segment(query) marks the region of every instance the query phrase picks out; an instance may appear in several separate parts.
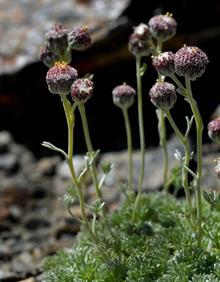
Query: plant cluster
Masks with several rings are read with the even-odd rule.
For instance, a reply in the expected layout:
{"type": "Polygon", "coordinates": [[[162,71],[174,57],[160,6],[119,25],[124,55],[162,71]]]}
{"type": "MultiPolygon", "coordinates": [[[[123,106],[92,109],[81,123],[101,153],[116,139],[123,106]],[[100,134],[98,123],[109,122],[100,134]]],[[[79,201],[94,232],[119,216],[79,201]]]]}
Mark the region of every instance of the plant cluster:
{"type": "MultiPolygon", "coordinates": [[[[98,175],[96,167],[96,159],[100,150],[94,151],[89,132],[85,106],[86,102],[92,97],[94,88],[93,75],[87,74],[82,78],[78,78],[78,71],[69,65],[71,61],[71,50],[83,51],[89,47],[92,43],[88,28],[80,26],[69,30],[57,23],[46,35],[46,43],[40,56],[44,64],[49,67],[46,77],[49,91],[61,98],[66,118],[68,130],[68,152],[63,150],[48,142],[43,142],[43,146],[63,154],[68,164],[72,179],[72,183],[64,197],[64,205],[73,217],[71,207],[75,200],[79,202],[80,207],[83,232],[79,237],[77,245],[73,250],[61,252],[58,256],[49,260],[45,265],[48,272],[46,281],[141,281],[219,281],[220,277],[219,258],[219,231],[220,225],[213,226],[219,211],[220,201],[214,192],[210,193],[204,192],[204,200],[202,196],[201,186],[202,172],[202,146],[203,124],[197,103],[192,93],[191,82],[196,80],[205,72],[208,61],[206,54],[196,46],[184,46],[175,53],[162,51],[163,43],[173,37],[176,33],[177,23],[170,13],[164,15],[158,15],[151,18],[147,24],[142,23],[135,27],[129,39],[128,46],[129,50],[135,57],[136,67],[137,91],[125,83],[114,88],[112,92],[114,104],[122,110],[126,129],[128,150],[128,179],[127,188],[125,192],[127,197],[123,207],[117,212],[107,216],[105,204],[102,193],[102,187],[106,176],[110,171],[112,166],[109,162],[102,165],[102,176],[98,175]],[[157,107],[158,128],[160,143],[164,153],[164,188],[163,197],[155,195],[143,195],[142,190],[145,167],[145,140],[143,110],[142,80],[147,68],[144,59],[151,55],[153,65],[158,74],[156,82],[149,91],[149,97],[153,105],[157,107]],[[171,197],[167,195],[171,181],[177,181],[169,171],[166,134],[166,122],[170,124],[184,149],[184,156],[176,149],[175,156],[180,166],[172,173],[180,176],[180,183],[184,190],[186,199],[181,205],[171,197]],[[132,132],[130,124],[128,110],[133,104],[137,95],[139,137],[140,139],[140,171],[136,188],[133,179],[132,142],[132,132]],[[75,112],[77,108],[80,113],[87,150],[85,157],[85,167],[78,176],[73,165],[75,112]],[[175,105],[176,100],[182,98],[190,106],[192,117],[186,117],[186,129],[183,133],[176,123],[170,111],[175,105]],[[83,177],[90,170],[96,192],[96,199],[89,206],[85,201],[86,188],[83,183],[83,177]],[[197,141],[196,154],[197,168],[193,171],[189,163],[195,155],[190,149],[189,134],[194,123],[196,127],[196,137],[197,141]],[[88,208],[92,216],[92,221],[88,220],[87,212],[88,208]]],[[[220,137],[220,119],[218,118],[208,124],[208,130],[210,138],[219,143],[220,137]]],[[[216,175],[220,175],[220,162],[218,158],[215,169],[216,175]]]]}

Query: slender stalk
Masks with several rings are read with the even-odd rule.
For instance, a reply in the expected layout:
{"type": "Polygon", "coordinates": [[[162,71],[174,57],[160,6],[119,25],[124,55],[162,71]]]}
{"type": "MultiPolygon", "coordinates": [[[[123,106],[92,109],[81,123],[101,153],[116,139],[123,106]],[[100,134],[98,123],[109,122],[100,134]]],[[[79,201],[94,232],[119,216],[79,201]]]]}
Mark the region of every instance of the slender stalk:
{"type": "Polygon", "coordinates": [[[191,83],[190,79],[186,75],[185,80],[186,87],[187,93],[186,91],[187,98],[194,116],[195,118],[196,127],[197,131],[197,173],[196,194],[197,217],[198,237],[198,241],[200,245],[200,243],[202,235],[202,202],[201,189],[202,169],[202,142],[203,128],[203,124],[201,116],[196,102],[193,97],[191,87],[191,83]]]}
{"type": "Polygon", "coordinates": [[[159,109],[157,110],[158,122],[158,129],[160,140],[160,145],[163,151],[163,178],[164,188],[168,189],[169,188],[168,179],[168,165],[169,167],[168,158],[167,142],[166,133],[166,129],[164,113],[161,109],[159,109]]]}
{"type": "Polygon", "coordinates": [[[74,114],[72,111],[71,105],[65,95],[60,95],[61,97],[61,101],[62,101],[65,114],[68,128],[68,164],[73,182],[75,185],[79,200],[80,208],[83,221],[84,224],[94,241],[98,241],[97,240],[95,236],[90,227],[88,219],[86,213],[84,197],[81,185],[77,178],[73,164],[73,133],[75,120],[74,119],[74,114]]]}
{"type": "MultiPolygon", "coordinates": [[[[170,111],[166,111],[166,114],[167,118],[175,133],[184,147],[185,153],[184,162],[184,166],[188,167],[189,166],[190,156],[190,151],[188,139],[181,133],[172,117],[170,113],[170,111]]],[[[182,183],[185,193],[188,205],[190,210],[192,209],[192,202],[190,193],[188,185],[188,173],[184,168],[182,171],[182,183]]]]}
{"type": "MultiPolygon", "coordinates": [[[[84,103],[78,103],[78,107],[80,112],[83,128],[84,134],[85,139],[88,152],[91,153],[93,152],[93,148],[89,132],[88,124],[86,115],[84,103]]],[[[97,197],[100,199],[102,199],[102,193],[100,188],[99,187],[98,179],[97,174],[95,163],[94,162],[91,166],[91,172],[92,176],[96,191],[97,197]]]]}
{"type": "MultiPolygon", "coordinates": [[[[166,128],[165,117],[164,113],[160,108],[158,111],[158,122],[159,120],[158,127],[159,131],[160,145],[163,151],[163,177],[164,189],[168,190],[169,186],[168,181],[168,175],[169,163],[168,154],[167,143],[166,128]]],[[[157,40],[156,54],[158,55],[160,54],[162,49],[163,43],[161,40],[157,40]]],[[[160,75],[158,72],[158,77],[159,81],[164,81],[165,77],[160,75]]]]}
{"type": "Polygon", "coordinates": [[[140,56],[136,56],[136,73],[137,85],[138,105],[138,115],[139,129],[140,139],[141,159],[141,164],[139,177],[138,182],[138,193],[135,201],[134,206],[132,217],[132,221],[134,220],[140,197],[142,190],[142,186],[144,174],[145,162],[145,142],[144,129],[143,112],[142,93],[142,86],[140,70],[141,66],[141,58],[140,56]]]}
{"type": "Polygon", "coordinates": [[[127,140],[128,153],[129,165],[129,176],[128,183],[129,191],[129,195],[130,197],[133,193],[133,172],[132,155],[132,141],[131,128],[128,113],[128,108],[122,108],[122,110],[124,118],[126,130],[127,140]]]}

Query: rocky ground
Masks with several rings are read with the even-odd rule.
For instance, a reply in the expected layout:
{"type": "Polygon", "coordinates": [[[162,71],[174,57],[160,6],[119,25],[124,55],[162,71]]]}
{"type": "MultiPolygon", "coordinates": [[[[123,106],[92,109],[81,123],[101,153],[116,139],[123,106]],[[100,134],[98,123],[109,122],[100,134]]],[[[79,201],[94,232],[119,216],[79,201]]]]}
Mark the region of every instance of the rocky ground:
{"type": "MultiPolygon", "coordinates": [[[[68,215],[61,203],[61,199],[69,182],[69,174],[67,166],[60,156],[56,155],[37,160],[29,150],[23,146],[15,143],[8,132],[4,131],[0,133],[0,281],[24,281],[29,282],[42,281],[42,262],[45,257],[53,254],[58,250],[72,245],[75,236],[80,228],[79,223],[68,215]]],[[[99,162],[106,160],[113,163],[114,167],[106,181],[103,190],[105,199],[110,210],[115,209],[120,199],[120,192],[116,185],[119,181],[126,180],[127,173],[126,160],[127,156],[125,151],[124,152],[110,153],[101,155],[99,162]]],[[[160,149],[156,148],[146,152],[146,171],[144,181],[144,185],[145,191],[161,189],[162,183],[162,153],[160,149]]],[[[213,172],[214,164],[212,160],[218,156],[217,147],[210,147],[210,145],[204,147],[204,175],[203,186],[217,189],[220,185],[213,172]]],[[[171,166],[175,166],[173,155],[175,148],[181,149],[175,138],[169,141],[169,153],[171,166]]],[[[84,165],[84,158],[81,156],[74,156],[74,162],[78,172],[84,165]]],[[[87,202],[94,197],[94,191],[90,179],[87,179],[88,193],[87,202]]],[[[139,167],[139,153],[134,152],[135,175],[138,175],[139,167]]],[[[79,209],[76,204],[72,209],[76,215],[79,214],[79,209]]],[[[134,181],[137,182],[137,176],[134,181]]]]}

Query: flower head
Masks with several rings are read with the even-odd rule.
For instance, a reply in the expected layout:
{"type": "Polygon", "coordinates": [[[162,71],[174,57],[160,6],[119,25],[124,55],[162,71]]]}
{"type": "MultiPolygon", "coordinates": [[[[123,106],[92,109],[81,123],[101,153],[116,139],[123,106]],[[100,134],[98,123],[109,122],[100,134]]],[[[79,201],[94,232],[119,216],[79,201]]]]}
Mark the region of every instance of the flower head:
{"type": "Polygon", "coordinates": [[[158,39],[156,40],[166,41],[171,38],[176,34],[177,24],[177,23],[174,18],[173,20],[172,14],[166,13],[168,14],[162,15],[157,15],[153,17],[150,19],[148,24],[149,26],[149,28],[154,38],[158,39]]]}
{"type": "Polygon", "coordinates": [[[73,82],[77,79],[78,75],[78,74],[77,70],[71,67],[64,62],[56,62],[54,66],[49,69],[46,76],[46,80],[50,92],[56,94],[63,94],[68,95],[66,94],[70,93],[70,88],[73,82]]]}
{"type": "Polygon", "coordinates": [[[170,52],[165,52],[161,53],[157,56],[152,56],[152,63],[154,67],[159,74],[161,75],[168,76],[174,73],[175,72],[174,61],[174,53],[170,52]]]}
{"type": "Polygon", "coordinates": [[[135,89],[128,85],[124,83],[124,84],[118,86],[113,89],[112,93],[113,97],[113,101],[116,106],[123,108],[127,108],[134,104],[134,100],[136,93],[135,89]]]}
{"type": "Polygon", "coordinates": [[[48,50],[48,49],[47,45],[46,47],[41,49],[39,57],[40,59],[44,64],[45,65],[50,68],[50,67],[54,66],[54,65],[58,60],[59,62],[59,56],[56,54],[48,50]]]}
{"type": "Polygon", "coordinates": [[[144,56],[148,56],[151,54],[152,50],[151,41],[152,37],[148,27],[146,24],[141,23],[136,27],[134,27],[134,30],[132,34],[130,35],[129,40],[128,46],[129,50],[133,55],[142,57],[144,56]]]}
{"type": "Polygon", "coordinates": [[[92,80],[88,78],[81,78],[83,79],[79,79],[75,80],[71,87],[71,96],[74,101],[78,101],[84,103],[93,95],[94,88],[94,84],[92,80]]]}
{"type": "Polygon", "coordinates": [[[209,121],[208,128],[208,134],[210,138],[211,139],[215,142],[220,144],[220,117],[219,117],[215,119],[210,122],[209,121]]]}
{"type": "Polygon", "coordinates": [[[166,82],[156,82],[150,90],[149,93],[150,98],[152,103],[157,107],[162,110],[170,110],[174,105],[177,99],[176,90],[175,92],[175,87],[173,84],[166,82]]]}
{"type": "Polygon", "coordinates": [[[61,24],[55,24],[53,28],[48,32],[46,34],[46,45],[49,51],[58,54],[62,56],[66,51],[68,47],[68,30],[64,28],[61,24]]]}
{"type": "Polygon", "coordinates": [[[183,76],[188,76],[191,80],[195,80],[196,78],[201,76],[205,71],[207,65],[209,61],[207,56],[202,50],[197,47],[191,46],[184,46],[176,52],[174,59],[175,70],[178,75],[183,76]]]}
{"type": "Polygon", "coordinates": [[[68,40],[69,48],[75,50],[79,51],[83,51],[90,47],[92,43],[92,41],[90,35],[88,31],[88,27],[84,26],[78,26],[80,27],[75,27],[69,32],[68,36],[68,40]]]}

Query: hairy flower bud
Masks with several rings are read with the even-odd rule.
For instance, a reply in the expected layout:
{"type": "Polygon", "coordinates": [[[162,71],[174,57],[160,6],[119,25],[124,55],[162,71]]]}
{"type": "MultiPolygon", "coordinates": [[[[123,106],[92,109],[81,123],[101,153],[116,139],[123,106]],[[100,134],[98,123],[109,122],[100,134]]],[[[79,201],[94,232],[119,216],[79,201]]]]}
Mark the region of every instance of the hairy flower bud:
{"type": "Polygon", "coordinates": [[[71,87],[71,96],[74,101],[77,101],[85,103],[93,94],[94,86],[94,84],[91,79],[87,78],[81,78],[83,79],[79,79],[75,80],[71,87]]]}
{"type": "Polygon", "coordinates": [[[70,88],[73,83],[77,78],[78,74],[77,70],[71,67],[64,62],[57,62],[53,67],[48,70],[46,77],[46,83],[47,81],[49,91],[54,94],[62,94],[66,95],[70,93],[70,88]]]}
{"type": "Polygon", "coordinates": [[[177,26],[177,22],[172,18],[172,14],[166,13],[168,14],[162,15],[157,15],[151,18],[149,21],[148,25],[153,37],[164,42],[173,37],[176,33],[177,26]]]}
{"type": "Polygon", "coordinates": [[[151,54],[152,50],[151,41],[152,37],[148,27],[146,24],[141,23],[136,27],[134,27],[134,30],[132,34],[130,35],[129,40],[128,46],[129,50],[133,55],[142,57],[144,56],[148,56],[151,54]]]}
{"type": "Polygon", "coordinates": [[[75,50],[79,51],[83,51],[90,47],[92,43],[92,41],[90,35],[88,31],[88,27],[82,26],[78,26],[80,27],[75,27],[69,32],[68,36],[68,40],[69,48],[75,50]]]}
{"type": "Polygon", "coordinates": [[[40,59],[44,64],[45,65],[50,68],[50,67],[54,66],[54,65],[58,60],[59,62],[59,56],[56,54],[48,50],[48,47],[46,47],[41,49],[39,57],[40,59]]]}
{"type": "Polygon", "coordinates": [[[191,46],[184,46],[176,52],[174,59],[175,70],[178,75],[183,76],[188,76],[191,80],[195,80],[196,78],[201,76],[205,71],[207,65],[209,61],[207,56],[206,55],[202,50],[197,47],[191,46]]]}
{"type": "Polygon", "coordinates": [[[210,122],[209,121],[208,128],[208,134],[210,138],[211,139],[215,142],[220,144],[220,117],[219,117],[215,119],[210,122]]]}
{"type": "Polygon", "coordinates": [[[136,93],[135,89],[128,85],[124,83],[124,84],[118,86],[113,89],[112,93],[113,97],[113,101],[116,106],[123,108],[127,108],[133,105],[135,98],[136,93]]]}
{"type": "Polygon", "coordinates": [[[46,34],[46,45],[49,51],[60,55],[62,59],[63,54],[65,54],[68,47],[68,31],[60,24],[55,24],[53,28],[47,33],[46,34]]]}
{"type": "Polygon", "coordinates": [[[152,103],[157,107],[162,110],[170,110],[174,105],[177,99],[175,88],[176,87],[172,84],[167,82],[156,82],[150,90],[149,93],[150,98],[152,103]]]}
{"type": "Polygon", "coordinates": [[[174,61],[174,53],[170,52],[165,52],[161,53],[157,56],[152,56],[152,63],[154,67],[159,74],[164,76],[168,76],[174,73],[175,72],[174,61]]]}

